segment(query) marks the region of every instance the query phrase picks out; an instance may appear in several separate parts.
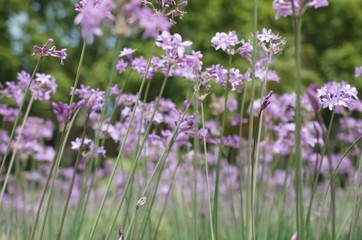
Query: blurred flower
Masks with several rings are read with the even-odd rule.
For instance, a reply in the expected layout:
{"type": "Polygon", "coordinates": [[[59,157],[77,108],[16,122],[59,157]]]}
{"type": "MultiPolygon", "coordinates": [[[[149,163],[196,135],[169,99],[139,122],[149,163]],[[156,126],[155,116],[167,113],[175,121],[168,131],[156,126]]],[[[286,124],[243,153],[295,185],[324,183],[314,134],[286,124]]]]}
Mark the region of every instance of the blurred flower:
{"type": "Polygon", "coordinates": [[[164,50],[166,56],[168,60],[171,65],[178,62],[178,60],[182,59],[184,57],[186,50],[186,48],[192,45],[192,41],[182,41],[182,36],[176,33],[172,35],[169,32],[163,31],[161,35],[157,36],[155,40],[156,40],[155,44],[163,50],[164,50]]]}
{"type": "Polygon", "coordinates": [[[293,2],[294,4],[294,8],[296,16],[302,16],[308,7],[318,8],[323,7],[327,7],[329,4],[328,0],[310,0],[306,1],[302,0],[274,0],[273,3],[273,7],[277,12],[275,18],[278,19],[281,17],[292,16],[293,14],[293,2]]]}
{"type": "Polygon", "coordinates": [[[355,78],[356,78],[362,75],[362,66],[360,67],[356,67],[355,70],[355,75],[354,73],[355,78]]]}
{"type": "Polygon", "coordinates": [[[55,46],[51,47],[48,49],[49,44],[53,43],[55,41],[52,39],[48,39],[48,41],[42,46],[44,47],[40,47],[36,45],[34,47],[35,51],[32,54],[32,56],[36,56],[38,53],[41,57],[42,58],[48,56],[58,57],[61,61],[61,64],[64,65],[64,62],[63,62],[66,58],[67,57],[66,50],[68,49],[65,49],[57,50],[55,46]]]}
{"type": "Polygon", "coordinates": [[[55,93],[57,88],[57,85],[54,77],[53,76],[40,73],[36,73],[36,77],[33,82],[30,88],[30,91],[34,97],[35,100],[38,100],[48,102],[50,99],[50,95],[55,93]]]}
{"type": "Polygon", "coordinates": [[[235,53],[235,46],[241,42],[239,41],[235,31],[231,31],[227,34],[221,31],[221,33],[217,32],[215,36],[211,39],[212,46],[217,50],[221,48],[223,51],[230,55],[234,55],[235,53]]]}
{"type": "Polygon", "coordinates": [[[114,18],[111,12],[116,6],[109,0],[81,0],[80,2],[75,4],[75,11],[79,13],[74,20],[75,24],[80,24],[82,27],[81,33],[83,38],[87,40],[90,45],[94,40],[94,36],[102,36],[101,24],[106,20],[113,20],[114,18]]]}

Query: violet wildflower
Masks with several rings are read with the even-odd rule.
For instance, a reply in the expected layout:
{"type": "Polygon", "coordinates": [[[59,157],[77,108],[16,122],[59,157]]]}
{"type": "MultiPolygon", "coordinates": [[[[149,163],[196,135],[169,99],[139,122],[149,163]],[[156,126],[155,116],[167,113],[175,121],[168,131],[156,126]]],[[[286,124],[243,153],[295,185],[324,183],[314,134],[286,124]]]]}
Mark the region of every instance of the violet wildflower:
{"type": "Polygon", "coordinates": [[[161,31],[167,31],[170,29],[171,25],[168,19],[162,14],[156,14],[149,9],[147,8],[142,8],[138,13],[139,22],[139,26],[143,29],[144,29],[143,38],[153,38],[157,36],[161,31]]]}
{"type": "Polygon", "coordinates": [[[176,33],[173,35],[168,32],[164,31],[161,35],[157,36],[155,44],[163,50],[165,51],[166,59],[167,57],[168,63],[172,65],[177,62],[184,57],[186,50],[186,48],[192,45],[192,41],[182,41],[182,37],[178,34],[176,33]]]}
{"type": "Polygon", "coordinates": [[[54,77],[53,76],[40,73],[36,73],[36,77],[33,82],[30,88],[30,91],[34,97],[35,100],[45,101],[46,102],[50,100],[50,95],[55,93],[57,88],[57,85],[54,77]]]}
{"type": "Polygon", "coordinates": [[[113,21],[114,17],[111,12],[115,7],[112,1],[106,0],[81,0],[80,2],[75,4],[75,10],[78,14],[75,19],[74,22],[81,25],[82,27],[81,33],[83,38],[87,40],[90,45],[94,40],[94,36],[101,36],[102,34],[101,25],[105,20],[109,20],[113,21]]]}
{"type": "Polygon", "coordinates": [[[317,89],[317,96],[319,99],[321,103],[323,108],[329,108],[329,110],[333,110],[335,107],[340,106],[350,108],[352,108],[354,104],[358,99],[357,93],[358,95],[358,93],[355,87],[353,87],[349,84],[343,81],[341,82],[330,82],[324,85],[319,89],[317,89]]]}
{"type": "Polygon", "coordinates": [[[75,111],[83,105],[85,101],[83,100],[80,101],[74,104],[73,102],[71,106],[70,106],[61,102],[56,103],[54,102],[52,103],[53,109],[53,111],[56,117],[58,122],[63,125],[66,125],[70,120],[75,111]]]}
{"type": "Polygon", "coordinates": [[[265,97],[261,105],[261,111],[266,109],[269,105],[271,101],[270,100],[273,94],[273,91],[269,91],[269,92],[265,97]]]}
{"type": "Polygon", "coordinates": [[[133,53],[137,50],[130,48],[125,48],[121,51],[120,52],[119,58],[120,57],[126,56],[129,60],[130,61],[132,61],[133,57],[133,53]]]}
{"type": "Polygon", "coordinates": [[[229,82],[231,86],[231,89],[232,91],[241,92],[243,85],[243,84],[245,81],[249,81],[251,80],[250,76],[250,72],[249,70],[243,74],[241,74],[239,69],[231,68],[229,71],[229,82]]]}
{"type": "Polygon", "coordinates": [[[123,12],[128,18],[128,23],[132,25],[137,25],[144,30],[143,38],[154,38],[158,35],[163,31],[168,31],[172,25],[167,17],[163,13],[159,12],[155,12],[147,7],[142,6],[143,0],[132,0],[123,6],[123,12]]]}
{"type": "MultiPolygon", "coordinates": [[[[91,120],[95,120],[99,118],[98,114],[102,109],[104,104],[105,92],[98,89],[92,89],[88,86],[81,85],[79,89],[76,89],[75,94],[85,101],[85,103],[87,107],[87,113],[91,116],[89,116],[91,120]]],[[[72,94],[72,89],[71,92],[72,94]]]]}
{"type": "Polygon", "coordinates": [[[292,16],[293,14],[293,5],[292,5],[294,2],[294,8],[296,16],[302,16],[308,7],[318,8],[322,7],[326,7],[330,4],[328,0],[311,0],[307,1],[301,0],[274,0],[273,3],[273,7],[277,12],[276,17],[274,18],[278,19],[281,17],[292,16]]]}
{"type": "Polygon", "coordinates": [[[224,86],[226,83],[227,78],[228,70],[219,64],[215,65],[213,65],[209,68],[206,69],[206,78],[211,79],[215,79],[216,84],[224,86]]]}
{"type": "Polygon", "coordinates": [[[124,72],[125,72],[126,68],[128,65],[129,64],[122,59],[120,59],[117,63],[116,68],[120,74],[124,72]]]}
{"type": "Polygon", "coordinates": [[[52,39],[48,39],[48,41],[42,46],[44,47],[40,47],[36,45],[34,47],[35,51],[32,54],[32,56],[36,56],[38,53],[41,57],[42,58],[48,56],[58,57],[61,61],[61,64],[64,65],[64,62],[63,62],[66,58],[67,57],[66,50],[68,49],[65,49],[57,50],[55,46],[48,48],[49,44],[53,43],[55,41],[52,39]]]}
{"type": "Polygon", "coordinates": [[[234,55],[235,53],[235,48],[240,42],[238,39],[238,38],[235,31],[231,31],[227,34],[223,32],[219,33],[218,31],[216,34],[211,40],[212,45],[215,49],[216,50],[221,49],[225,52],[230,55],[234,55]]]}
{"type": "Polygon", "coordinates": [[[355,72],[354,77],[357,78],[362,75],[362,65],[361,67],[357,67],[355,68],[355,72]]]}
{"type": "Polygon", "coordinates": [[[18,113],[19,110],[17,108],[13,108],[9,107],[5,104],[0,104],[0,115],[2,116],[2,120],[5,121],[11,122],[15,121],[16,117],[17,117],[18,113]]]}
{"type": "Polygon", "coordinates": [[[240,42],[241,43],[241,47],[237,50],[239,50],[239,54],[243,57],[250,61],[251,61],[252,58],[251,53],[253,51],[253,47],[250,42],[250,40],[246,42],[243,38],[240,42]]]}
{"type": "Polygon", "coordinates": [[[146,79],[152,79],[154,73],[153,72],[152,68],[150,68],[147,70],[148,63],[146,59],[145,60],[143,56],[136,58],[132,61],[131,66],[132,70],[134,70],[138,73],[143,77],[146,73],[147,71],[146,79]]]}
{"type": "Polygon", "coordinates": [[[261,34],[257,32],[256,36],[259,41],[259,47],[263,49],[267,55],[266,58],[267,61],[271,62],[272,58],[272,56],[281,52],[282,50],[282,46],[286,44],[286,40],[277,34],[273,34],[271,29],[268,30],[264,28],[263,29],[261,34]]]}

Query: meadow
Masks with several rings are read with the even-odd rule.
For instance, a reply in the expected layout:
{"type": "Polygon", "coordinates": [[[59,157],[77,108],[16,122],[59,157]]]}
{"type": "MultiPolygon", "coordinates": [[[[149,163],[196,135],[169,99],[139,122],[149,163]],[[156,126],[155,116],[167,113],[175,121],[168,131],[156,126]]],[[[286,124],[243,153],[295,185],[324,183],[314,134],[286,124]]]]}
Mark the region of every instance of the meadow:
{"type": "MultiPolygon", "coordinates": [[[[359,99],[362,74],[362,62],[346,72],[336,74],[347,78],[335,79],[332,71],[327,71],[333,78],[318,78],[304,68],[304,53],[312,54],[311,43],[303,40],[318,38],[304,35],[303,21],[310,12],[317,12],[330,7],[332,0],[298,0],[250,1],[250,32],[246,33],[226,26],[224,31],[207,32],[209,39],[201,39],[181,27],[184,22],[194,18],[193,1],[151,0],[83,0],[74,4],[72,24],[80,41],[76,51],[69,54],[66,43],[75,44],[70,39],[61,41],[45,31],[33,38],[38,41],[32,49],[20,51],[29,55],[23,62],[25,67],[9,79],[0,79],[0,239],[211,239],[286,239],[290,240],[321,239],[360,239],[362,235],[361,211],[362,175],[362,103],[359,99]],[[265,8],[273,12],[273,25],[287,19],[287,35],[260,24],[265,8]],[[195,39],[203,49],[193,48],[195,39]],[[100,59],[98,55],[106,52],[108,58],[100,59]]],[[[351,64],[346,53],[340,63],[351,64]]],[[[42,9],[38,2],[31,7],[42,9]]],[[[360,55],[357,45],[354,52],[360,55]]],[[[323,67],[329,69],[327,60],[323,67]]]]}

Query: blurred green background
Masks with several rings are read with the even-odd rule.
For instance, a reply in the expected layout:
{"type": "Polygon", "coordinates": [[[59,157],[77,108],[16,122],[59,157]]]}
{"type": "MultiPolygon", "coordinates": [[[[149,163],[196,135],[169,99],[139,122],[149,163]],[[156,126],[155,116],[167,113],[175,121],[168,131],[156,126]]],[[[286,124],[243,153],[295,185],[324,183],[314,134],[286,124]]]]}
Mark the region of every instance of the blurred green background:
{"type": "MultiPolygon", "coordinates": [[[[82,40],[80,36],[80,27],[74,25],[75,12],[73,7],[75,1],[63,0],[0,0],[0,62],[1,82],[10,81],[15,81],[17,72],[24,70],[31,72],[37,60],[31,56],[35,44],[41,45],[49,38],[54,38],[57,48],[67,48],[68,57],[64,66],[60,66],[58,58],[44,61],[38,71],[50,74],[56,77],[59,87],[55,100],[67,99],[70,87],[74,80],[81,49],[82,40]]],[[[362,79],[354,79],[354,68],[362,65],[362,0],[330,0],[330,6],[326,8],[314,9],[308,9],[303,18],[302,73],[304,89],[309,83],[316,83],[320,85],[324,82],[332,80],[344,80],[348,81],[362,92],[362,79]]],[[[193,41],[193,50],[200,50],[204,55],[204,67],[219,63],[226,65],[227,56],[220,51],[214,51],[211,46],[210,41],[216,32],[236,30],[239,37],[246,39],[251,38],[253,5],[253,1],[241,0],[237,1],[221,0],[195,1],[190,0],[186,9],[187,13],[171,31],[181,33],[183,39],[193,41]]],[[[260,0],[258,29],[267,28],[272,28],[274,33],[279,33],[287,39],[287,43],[282,54],[275,57],[272,67],[281,76],[281,83],[270,85],[279,92],[292,92],[294,87],[294,65],[293,32],[291,18],[275,19],[275,12],[272,8],[272,1],[260,0]]],[[[109,72],[112,67],[112,60],[118,53],[114,51],[116,38],[106,26],[103,37],[98,37],[92,45],[87,46],[86,53],[81,75],[81,82],[91,86],[105,89],[109,80],[109,72]]],[[[165,96],[177,101],[182,100],[192,92],[192,84],[177,79],[168,85],[165,96]]],[[[136,34],[122,40],[122,46],[127,47],[132,47],[137,49],[136,55],[143,55],[147,58],[150,54],[150,47],[153,43],[149,39],[146,43],[140,38],[141,34],[136,34]]],[[[138,88],[139,77],[133,74],[133,80],[126,90],[135,92],[138,88]]],[[[234,57],[233,65],[242,69],[246,67],[246,61],[240,57],[234,57]]],[[[50,105],[40,105],[36,110],[41,116],[45,109],[50,111],[50,105]]],[[[152,86],[151,99],[157,91],[157,81],[152,86]]],[[[124,76],[119,76],[116,82],[122,82],[124,76]]]]}

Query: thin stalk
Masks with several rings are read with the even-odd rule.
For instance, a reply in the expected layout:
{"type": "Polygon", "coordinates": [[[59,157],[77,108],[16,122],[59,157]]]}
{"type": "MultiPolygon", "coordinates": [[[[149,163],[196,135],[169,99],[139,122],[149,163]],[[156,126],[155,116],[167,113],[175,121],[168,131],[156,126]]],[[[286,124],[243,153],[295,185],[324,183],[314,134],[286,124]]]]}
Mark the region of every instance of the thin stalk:
{"type": "MultiPolygon", "coordinates": [[[[50,171],[47,177],[45,185],[41,196],[39,204],[37,210],[34,222],[31,233],[31,235],[30,239],[32,240],[34,239],[37,226],[40,215],[41,210],[45,197],[50,180],[54,169],[56,164],[56,161],[53,161],[51,166],[50,171]]],[[[62,143],[64,139],[65,134],[62,134],[60,138],[60,143],[62,143]]],[[[58,156],[60,149],[59,147],[55,148],[57,149],[55,156],[58,156]]],[[[57,159],[57,158],[58,157],[54,158],[57,159]]]]}
{"type": "MultiPolygon", "coordinates": [[[[251,228],[251,232],[254,239],[256,238],[255,224],[256,214],[256,201],[255,203],[256,195],[256,178],[258,170],[259,156],[260,149],[261,127],[261,122],[263,121],[263,117],[262,110],[261,110],[258,116],[256,125],[257,127],[254,134],[255,134],[253,139],[254,139],[252,154],[251,173],[251,203],[250,201],[251,209],[251,219],[253,220],[251,228]]],[[[252,115],[252,111],[251,109],[251,113],[252,115]]]]}
{"type": "Polygon", "coordinates": [[[240,162],[239,166],[240,186],[240,235],[240,239],[246,239],[245,231],[244,214],[243,188],[242,182],[243,170],[243,164],[242,159],[244,147],[243,136],[243,120],[244,112],[246,97],[246,87],[245,87],[241,96],[241,101],[239,123],[239,137],[240,141],[239,150],[239,154],[240,162]]]}
{"type": "MultiPolygon", "coordinates": [[[[250,114],[249,117],[248,143],[248,163],[247,186],[247,201],[246,205],[247,209],[246,213],[247,225],[247,240],[255,240],[254,227],[254,223],[253,214],[251,213],[252,209],[252,203],[251,205],[252,199],[252,164],[253,158],[252,160],[253,136],[253,114],[250,114]]],[[[255,75],[257,43],[256,32],[257,34],[258,10],[258,0],[254,0],[253,28],[253,42],[252,65],[252,74],[250,98],[250,109],[254,109],[255,91],[255,75]]]]}
{"type": "MultiPolygon", "coordinates": [[[[107,197],[116,172],[118,166],[121,158],[130,129],[133,121],[141,94],[143,90],[146,79],[147,71],[142,80],[142,82],[138,93],[136,102],[133,109],[129,124],[128,125],[126,131],[126,133],[123,140],[117,157],[115,165],[112,172],[111,176],[107,185],[106,191],[103,197],[100,208],[99,209],[95,220],[93,224],[89,238],[90,239],[92,239],[94,235],[95,231],[97,225],[105,203],[105,201],[107,197]]],[[[126,186],[125,193],[127,192],[130,180],[129,178],[126,184],[126,186]]],[[[123,198],[125,194],[122,194],[122,200],[123,198]]],[[[134,169],[135,167],[137,165],[134,165],[134,169]]],[[[153,116],[154,118],[154,113],[153,116]]]]}
{"type": "MultiPolygon", "coordinates": [[[[163,165],[174,142],[175,141],[178,130],[184,118],[186,113],[189,108],[190,104],[188,104],[184,111],[175,128],[172,135],[165,148],[160,158],[156,164],[155,168],[141,196],[142,197],[144,197],[154,177],[155,177],[158,170],[163,168],[163,165]]],[[[118,215],[123,203],[124,199],[124,194],[123,194],[119,205],[109,231],[107,235],[106,240],[109,239],[110,235],[111,235],[112,229],[116,221],[118,215]]],[[[131,176],[126,183],[125,192],[128,190],[130,180],[131,176]]],[[[135,167],[136,166],[133,166],[133,170],[131,174],[133,173],[134,175],[135,167]]],[[[193,96],[192,96],[189,102],[192,102],[193,98],[193,96]]],[[[152,199],[148,199],[149,202],[152,199]]]]}
{"type": "MultiPolygon", "coordinates": [[[[318,181],[325,154],[327,149],[327,145],[325,144],[322,150],[321,157],[321,159],[318,165],[318,168],[316,172],[316,175],[313,182],[310,199],[307,213],[305,226],[307,231],[307,236],[309,231],[309,226],[310,222],[313,202],[315,194],[317,189],[318,181]]],[[[325,135],[325,142],[329,142],[328,143],[330,142],[326,140],[330,138],[330,133],[331,131],[335,113],[333,111],[331,117],[327,131],[325,135]]],[[[321,125],[322,127],[323,125],[322,120],[320,119],[319,121],[321,125]]]]}
{"type": "MultiPolygon", "coordinates": [[[[223,149],[223,138],[225,129],[227,110],[227,104],[229,93],[228,80],[229,82],[229,74],[228,76],[225,84],[224,91],[224,102],[222,120],[221,133],[219,139],[219,144],[218,148],[219,148],[217,160],[216,170],[215,189],[214,196],[213,215],[213,219],[215,235],[215,236],[217,240],[218,234],[217,235],[218,230],[218,205],[219,185],[220,171],[220,167],[223,149]]],[[[229,68],[230,70],[232,57],[230,54],[229,59],[229,68]]]]}
{"type": "Polygon", "coordinates": [[[296,216],[298,239],[301,240],[306,240],[305,231],[304,211],[303,184],[302,169],[301,134],[302,121],[301,112],[301,75],[300,71],[301,67],[301,33],[302,21],[301,17],[297,16],[293,0],[292,2],[293,18],[295,42],[294,41],[295,49],[296,80],[295,90],[296,94],[295,124],[295,182],[296,202],[295,200],[296,208],[296,216]]]}
{"type": "Polygon", "coordinates": [[[69,204],[69,203],[73,189],[74,184],[79,164],[80,159],[82,154],[82,148],[83,148],[86,135],[86,132],[88,128],[89,119],[89,115],[88,114],[83,130],[81,144],[79,148],[78,152],[74,166],[71,181],[68,192],[65,205],[61,219],[60,227],[57,235],[57,239],[60,240],[63,227],[69,204]]]}
{"type": "Polygon", "coordinates": [[[84,39],[79,62],[77,69],[76,75],[73,87],[73,89],[69,103],[69,107],[73,103],[76,89],[78,85],[80,74],[80,73],[84,58],[86,46],[87,45],[86,40],[87,39],[84,39]]]}
{"type": "MultiPolygon", "coordinates": [[[[211,201],[209,179],[208,166],[207,151],[206,138],[206,134],[204,134],[203,139],[203,146],[205,161],[205,165],[206,181],[206,185],[208,204],[209,217],[211,236],[211,240],[215,240],[213,224],[212,211],[211,205],[211,201]]],[[[205,129],[205,115],[204,111],[203,102],[201,102],[201,114],[202,124],[202,128],[205,129]]]]}
{"type": "Polygon", "coordinates": [[[158,223],[157,222],[155,233],[153,239],[156,240],[157,240],[157,237],[159,230],[167,205],[173,184],[174,180],[179,164],[178,164],[175,169],[171,177],[169,188],[167,193],[166,196],[165,202],[162,209],[158,223]]]}
{"type": "MultiPolygon", "coordinates": [[[[194,144],[193,167],[194,174],[193,199],[193,222],[194,240],[198,239],[198,212],[197,214],[198,209],[197,202],[198,196],[198,192],[197,181],[198,183],[197,176],[197,157],[198,157],[196,153],[197,153],[201,152],[199,151],[200,147],[199,148],[198,132],[199,126],[198,122],[195,122],[194,127],[194,140],[193,138],[194,144]]],[[[199,103],[197,98],[195,98],[193,102],[194,104],[194,116],[199,116],[198,107],[199,103]]]]}
{"type": "Polygon", "coordinates": [[[354,189],[355,193],[355,201],[354,214],[352,218],[351,219],[349,234],[350,238],[348,239],[356,239],[356,232],[358,220],[359,217],[362,204],[361,192],[360,191],[359,181],[362,168],[362,154],[361,152],[358,162],[358,166],[357,177],[356,177],[354,189]]]}
{"type": "MultiPolygon", "coordinates": [[[[42,238],[48,213],[50,207],[51,199],[57,173],[64,151],[69,135],[70,131],[74,124],[76,118],[80,110],[79,108],[74,114],[72,118],[65,131],[64,139],[62,139],[60,148],[58,154],[57,153],[55,160],[51,163],[55,165],[51,167],[53,171],[50,171],[49,175],[48,176],[47,183],[44,189],[41,202],[39,205],[37,214],[36,219],[38,219],[45,195],[47,187],[49,183],[50,177],[52,176],[46,204],[45,210],[44,217],[41,227],[40,238],[42,238]]],[[[31,238],[31,240],[33,240],[35,236],[36,226],[38,225],[34,224],[33,231],[31,238]]]]}
{"type": "MultiPolygon", "coordinates": [[[[10,174],[12,167],[14,163],[18,148],[19,143],[25,126],[26,121],[29,115],[30,110],[32,106],[33,100],[34,100],[33,95],[32,95],[29,101],[29,103],[25,113],[24,117],[17,139],[15,143],[14,148],[10,162],[7,173],[6,174],[3,186],[1,191],[0,200],[0,205],[1,205],[4,194],[7,184],[10,174]]],[[[9,144],[11,140],[9,138],[9,144]]],[[[24,97],[25,99],[25,94],[24,97]]]]}

